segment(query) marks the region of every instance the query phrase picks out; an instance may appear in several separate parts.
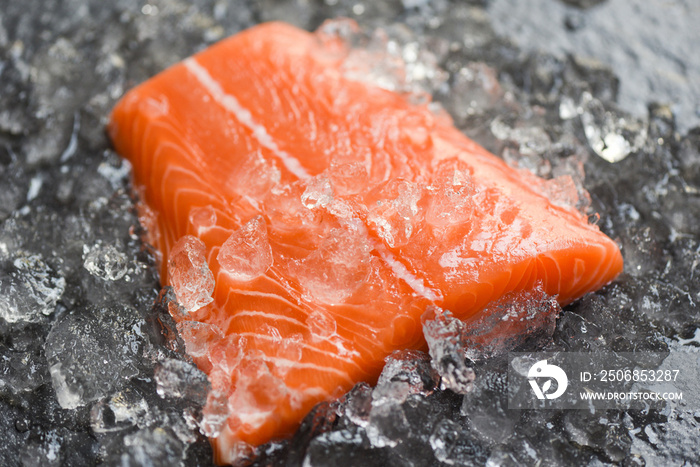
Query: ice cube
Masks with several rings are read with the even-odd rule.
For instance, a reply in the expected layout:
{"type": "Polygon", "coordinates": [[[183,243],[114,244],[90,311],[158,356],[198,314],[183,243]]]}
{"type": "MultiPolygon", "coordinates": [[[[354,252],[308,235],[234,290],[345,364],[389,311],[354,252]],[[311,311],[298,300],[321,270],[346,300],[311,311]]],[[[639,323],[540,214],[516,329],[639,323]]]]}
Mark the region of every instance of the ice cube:
{"type": "Polygon", "coordinates": [[[249,282],[264,274],[273,264],[272,250],[268,240],[266,224],[263,216],[256,216],[230,235],[217,254],[217,259],[223,271],[234,280],[240,282],[249,282]]]}
{"type": "Polygon", "coordinates": [[[307,186],[301,197],[301,201],[304,206],[309,209],[314,209],[328,205],[333,199],[334,193],[333,188],[328,177],[324,174],[312,178],[308,181],[307,186]]]}
{"type": "Polygon", "coordinates": [[[230,390],[230,382],[231,378],[230,374],[220,370],[216,366],[209,376],[209,380],[211,384],[211,389],[207,395],[206,403],[203,409],[201,422],[199,423],[200,427],[205,434],[210,437],[217,437],[223,428],[229,415],[228,398],[230,390]]]}
{"type": "Polygon", "coordinates": [[[460,413],[467,418],[471,433],[486,443],[491,445],[504,442],[514,433],[516,425],[522,416],[519,410],[508,410],[507,375],[506,371],[500,371],[503,367],[502,360],[492,360],[493,364],[488,366],[484,366],[471,392],[464,396],[460,413]]]}
{"type": "Polygon", "coordinates": [[[541,126],[519,127],[513,128],[504,122],[502,118],[498,117],[490,123],[490,129],[494,136],[499,139],[508,142],[512,142],[518,145],[519,152],[524,155],[542,155],[551,147],[552,143],[550,138],[541,126]]]}
{"type": "Polygon", "coordinates": [[[427,395],[435,389],[439,376],[430,365],[430,357],[423,352],[411,350],[406,350],[402,351],[394,351],[390,356],[385,359],[386,363],[378,380],[377,387],[392,383],[398,382],[407,384],[409,393],[427,395]]]}
{"type": "Polygon", "coordinates": [[[306,318],[306,323],[312,335],[317,338],[324,339],[328,338],[336,333],[336,323],[335,319],[323,311],[315,310],[306,318]]]}
{"type": "MultiPolygon", "coordinates": [[[[630,430],[623,422],[620,411],[596,411],[592,413],[587,411],[565,411],[562,415],[564,428],[569,438],[578,445],[583,446],[598,452],[614,463],[622,462],[630,452],[632,441],[630,430]]],[[[653,435],[648,437],[653,439],[653,435]]],[[[648,424],[647,429],[651,428],[648,424]]]]}
{"type": "Polygon", "coordinates": [[[631,117],[621,118],[606,109],[602,103],[587,92],[583,92],[580,105],[581,109],[580,118],[584,128],[584,132],[591,147],[600,157],[611,163],[616,163],[626,158],[629,154],[638,150],[644,145],[647,137],[647,131],[646,126],[631,117]]]}
{"type": "Polygon", "coordinates": [[[345,399],[345,414],[351,422],[359,426],[366,427],[368,423],[372,405],[372,388],[366,383],[358,383],[351,391],[346,394],[345,399]]]}
{"type": "Polygon", "coordinates": [[[373,390],[372,397],[372,407],[368,423],[365,429],[371,444],[376,447],[393,447],[400,443],[405,433],[410,432],[410,425],[401,405],[410,394],[409,384],[398,381],[388,383],[373,390]]]}
{"type": "Polygon", "coordinates": [[[211,348],[223,337],[223,333],[217,326],[207,323],[195,321],[182,321],[177,324],[177,330],[185,343],[188,355],[196,359],[201,357],[207,359],[211,348]]]}
{"type": "Polygon", "coordinates": [[[341,465],[345,463],[370,466],[390,465],[388,461],[388,456],[386,450],[372,448],[365,435],[363,430],[352,426],[348,428],[320,434],[311,441],[303,461],[303,467],[319,467],[333,465],[341,465]]]}
{"type": "MultiPolygon", "coordinates": [[[[127,466],[134,465],[155,465],[153,461],[157,459],[158,465],[171,465],[169,466],[181,465],[185,456],[185,447],[182,442],[173,431],[170,427],[163,427],[158,426],[152,427],[144,428],[126,436],[124,439],[125,450],[118,459],[119,465],[127,466]]],[[[116,466],[117,458],[112,462],[108,462],[116,466]]]]}
{"type": "Polygon", "coordinates": [[[63,408],[71,409],[81,406],[105,396],[138,373],[138,368],[143,342],[143,333],[140,328],[142,322],[134,317],[135,312],[125,307],[115,306],[107,309],[91,308],[64,314],[53,326],[46,339],[45,352],[51,375],[53,386],[59,402],[63,408]]]}
{"type": "Polygon", "coordinates": [[[499,83],[496,70],[483,63],[472,62],[467,64],[454,73],[452,79],[450,98],[446,104],[451,113],[456,116],[458,122],[463,122],[472,115],[481,114],[493,109],[502,101],[504,92],[499,83]]]}
{"type": "Polygon", "coordinates": [[[254,151],[246,157],[243,163],[232,177],[231,183],[226,185],[234,189],[239,196],[242,196],[248,200],[255,206],[257,206],[257,202],[263,199],[270,190],[280,182],[281,177],[281,173],[278,167],[271,161],[267,159],[258,151],[254,151]]]}
{"type": "Polygon", "coordinates": [[[205,255],[206,251],[204,243],[194,236],[187,235],[182,237],[173,245],[168,262],[168,272],[169,280],[175,292],[178,301],[190,312],[196,311],[213,301],[214,277],[207,264],[205,255]]]}
{"type": "Polygon", "coordinates": [[[448,465],[483,465],[486,459],[486,450],[470,436],[468,431],[458,423],[446,418],[439,421],[436,425],[429,439],[430,444],[437,460],[448,465]]]}
{"type": "Polygon", "coordinates": [[[397,179],[393,179],[375,189],[366,196],[365,201],[369,209],[368,219],[370,226],[386,243],[390,247],[399,247],[407,244],[411,237],[414,227],[413,217],[418,213],[418,203],[422,196],[421,188],[413,182],[397,179]]]}
{"type": "Polygon", "coordinates": [[[206,206],[193,208],[190,212],[189,217],[189,222],[193,227],[196,233],[200,235],[216,225],[217,219],[217,213],[211,205],[206,206]]]}
{"type": "Polygon", "coordinates": [[[405,93],[413,103],[426,103],[432,90],[438,87],[447,80],[448,74],[438,66],[438,57],[426,47],[422,47],[408,28],[400,26],[390,27],[386,29],[376,29],[371,36],[363,31],[342,25],[334,31],[331,24],[326,23],[322,29],[322,37],[328,45],[335,45],[334,50],[348,50],[336,44],[349,43],[357,45],[361,43],[363,47],[350,48],[342,63],[342,72],[347,79],[361,81],[387,90],[405,93]]]}
{"type": "Polygon", "coordinates": [[[465,353],[466,349],[463,339],[464,325],[462,321],[453,317],[452,313],[430,305],[422,317],[424,335],[428,345],[433,367],[441,376],[441,388],[450,389],[455,392],[464,394],[470,391],[476,375],[472,367],[468,365],[465,353]]]}
{"type": "Polygon", "coordinates": [[[247,338],[235,334],[231,334],[221,339],[212,339],[211,343],[208,347],[208,356],[210,361],[214,368],[230,376],[240,363],[244,355],[247,344],[247,338]]]}
{"type": "Polygon", "coordinates": [[[280,183],[271,190],[266,199],[266,214],[269,218],[271,223],[270,227],[272,231],[278,231],[284,234],[290,232],[305,232],[310,229],[314,229],[318,225],[321,212],[317,210],[307,208],[302,202],[302,196],[306,191],[308,187],[304,182],[297,182],[292,184],[288,184],[280,183]]]}
{"type": "Polygon", "coordinates": [[[87,271],[94,276],[106,281],[115,281],[124,277],[128,271],[128,261],[126,255],[118,250],[112,245],[104,245],[97,243],[91,247],[83,246],[83,265],[87,271]]]}
{"type": "Polygon", "coordinates": [[[413,430],[405,409],[411,410],[412,405],[408,401],[410,397],[422,397],[429,394],[434,390],[438,376],[430,366],[429,357],[421,352],[417,351],[396,351],[386,359],[387,362],[371,395],[371,408],[368,421],[365,414],[368,408],[365,395],[360,392],[360,397],[353,401],[352,409],[348,415],[356,418],[361,426],[365,426],[367,435],[371,444],[379,448],[389,446],[394,447],[405,441],[407,437],[413,430]]]}
{"type": "Polygon", "coordinates": [[[490,304],[473,318],[463,324],[461,334],[461,341],[467,355],[470,359],[477,360],[498,356],[523,346],[540,347],[549,342],[554,332],[556,321],[561,309],[555,298],[546,294],[541,284],[537,283],[532,289],[508,293],[498,300],[490,304]]]}
{"type": "Polygon", "coordinates": [[[320,246],[302,261],[297,270],[297,276],[308,293],[318,300],[328,304],[337,304],[342,303],[354,294],[367,278],[370,272],[370,255],[371,247],[365,232],[348,225],[331,230],[320,246]]]}
{"type": "Polygon", "coordinates": [[[83,392],[79,386],[72,385],[68,380],[69,376],[63,368],[62,363],[57,363],[49,367],[53,387],[60,406],[65,409],[74,409],[85,404],[87,401],[83,400],[83,392]]]}
{"type": "Polygon", "coordinates": [[[27,322],[38,322],[54,312],[56,305],[63,294],[67,283],[64,278],[45,262],[41,255],[20,250],[13,255],[11,263],[7,265],[5,270],[0,270],[0,317],[11,323],[22,321],[27,322]]]}
{"type": "MultiPolygon", "coordinates": [[[[295,333],[282,339],[279,346],[278,354],[280,358],[294,362],[301,360],[303,348],[303,335],[299,333],[295,333]]],[[[287,371],[291,369],[291,366],[281,370],[281,377],[287,371]]]]}
{"type": "Polygon", "coordinates": [[[577,188],[571,176],[567,175],[544,181],[542,185],[543,193],[554,205],[566,208],[571,208],[576,209],[579,201],[578,192],[577,188]]]}
{"type": "Polygon", "coordinates": [[[472,171],[467,165],[456,159],[441,161],[435,170],[431,184],[428,188],[428,206],[426,212],[426,221],[437,229],[455,228],[469,222],[474,212],[475,208],[473,197],[475,193],[474,187],[471,181],[472,171]]]}
{"type": "Polygon", "coordinates": [[[230,417],[228,421],[229,426],[243,426],[253,431],[263,425],[269,416],[274,413],[280,401],[289,398],[289,391],[284,382],[273,374],[265,361],[259,355],[251,355],[245,357],[237,369],[235,379],[236,383],[235,388],[231,393],[228,402],[230,417]]]}
{"type": "Polygon", "coordinates": [[[180,360],[169,358],[156,365],[154,377],[156,382],[158,395],[162,397],[185,398],[203,404],[206,400],[208,391],[210,386],[206,375],[200,370],[191,364],[180,360]]]}
{"type": "Polygon", "coordinates": [[[358,162],[343,163],[333,160],[329,172],[329,176],[334,190],[340,196],[346,196],[361,193],[368,181],[368,174],[365,166],[358,162]]]}
{"type": "Polygon", "coordinates": [[[139,391],[130,388],[127,388],[114,394],[110,397],[99,401],[92,406],[90,413],[91,427],[97,433],[102,433],[122,430],[130,427],[144,424],[152,421],[150,410],[148,404],[139,391]]]}

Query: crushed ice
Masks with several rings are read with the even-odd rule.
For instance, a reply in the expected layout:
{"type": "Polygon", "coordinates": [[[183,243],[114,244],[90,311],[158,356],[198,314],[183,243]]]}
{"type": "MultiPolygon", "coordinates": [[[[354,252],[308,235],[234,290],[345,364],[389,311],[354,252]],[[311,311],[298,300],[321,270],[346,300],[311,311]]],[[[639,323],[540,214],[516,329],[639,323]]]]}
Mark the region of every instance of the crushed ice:
{"type": "Polygon", "coordinates": [[[105,245],[97,244],[90,247],[83,245],[83,266],[94,276],[106,281],[115,281],[124,277],[128,271],[128,264],[126,255],[118,250],[112,245],[105,245]]]}
{"type": "Polygon", "coordinates": [[[223,271],[236,281],[248,282],[262,275],[269,269],[273,262],[272,251],[268,241],[265,221],[261,216],[257,216],[246,223],[238,230],[232,233],[220,248],[217,259],[223,271]]]}
{"type": "Polygon", "coordinates": [[[591,147],[597,155],[611,163],[615,163],[625,159],[628,155],[641,149],[646,141],[647,132],[645,124],[631,117],[619,117],[605,109],[604,105],[589,93],[586,92],[582,94],[580,105],[575,109],[580,117],[586,137],[591,147]]]}
{"type": "Polygon", "coordinates": [[[40,254],[34,254],[24,251],[18,251],[8,266],[0,271],[0,316],[10,323],[21,322],[35,322],[40,321],[53,312],[66,287],[66,281],[54,268],[47,264],[40,254]]]}
{"type": "Polygon", "coordinates": [[[205,245],[201,240],[193,236],[183,236],[172,247],[168,261],[168,270],[169,278],[178,300],[188,312],[194,312],[213,301],[212,294],[215,287],[213,274],[209,268],[205,256],[205,245]]]}

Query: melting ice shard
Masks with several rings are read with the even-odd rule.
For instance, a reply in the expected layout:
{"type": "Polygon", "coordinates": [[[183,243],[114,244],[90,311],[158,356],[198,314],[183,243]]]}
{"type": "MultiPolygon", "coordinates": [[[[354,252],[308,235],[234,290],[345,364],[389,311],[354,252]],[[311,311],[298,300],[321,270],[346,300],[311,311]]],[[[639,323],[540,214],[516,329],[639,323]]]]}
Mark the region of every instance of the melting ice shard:
{"type": "MultiPolygon", "coordinates": [[[[231,462],[251,453],[256,445],[290,433],[317,402],[343,394],[359,381],[376,381],[388,354],[424,345],[420,318],[430,305],[449,311],[454,319],[465,320],[476,315],[495,299],[540,285],[544,293],[566,303],[611,281],[623,268],[619,249],[568,202],[552,203],[538,178],[525,178],[456,130],[446,116],[433,113],[427,103],[400,86],[385,86],[387,69],[374,70],[380,83],[357,80],[357,55],[339,32],[348,33],[347,28],[325,27],[319,36],[282,24],[267,24],[243,32],[169,69],[129,92],[113,111],[109,129],[117,150],[130,160],[148,217],[149,239],[162,254],[161,281],[173,287],[181,307],[170,307],[191,356],[212,382],[201,427],[212,437],[219,462],[231,462]]],[[[377,439],[391,445],[392,435],[377,428],[377,439]]],[[[401,381],[392,379],[386,391],[406,387],[401,381]]],[[[368,423],[381,427],[379,410],[368,423]]],[[[381,407],[382,389],[370,403],[381,407]]]]}

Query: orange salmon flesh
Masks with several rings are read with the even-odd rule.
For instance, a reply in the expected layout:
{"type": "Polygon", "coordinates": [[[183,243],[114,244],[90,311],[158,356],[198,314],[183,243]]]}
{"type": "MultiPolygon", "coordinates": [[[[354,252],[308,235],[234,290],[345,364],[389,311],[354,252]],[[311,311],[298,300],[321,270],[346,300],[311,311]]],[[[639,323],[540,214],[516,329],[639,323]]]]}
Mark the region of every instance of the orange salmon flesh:
{"type": "Polygon", "coordinates": [[[161,282],[173,287],[180,305],[170,309],[195,363],[209,375],[212,386],[204,412],[203,428],[212,439],[217,463],[235,462],[259,444],[291,434],[315,403],[342,395],[359,381],[376,382],[385,358],[395,350],[425,348],[420,317],[429,304],[451,310],[457,318],[466,319],[506,293],[533,288],[537,282],[563,305],[610,282],[622,271],[622,258],[617,245],[575,209],[554,204],[542,192],[547,181],[518,172],[460,133],[446,116],[433,113],[426,104],[414,104],[406,96],[348,77],[343,67],[348,48],[342,41],[322,34],[312,34],[282,23],[269,23],[241,32],[170,68],[128,92],[114,109],[107,129],[118,152],[133,165],[133,183],[141,198],[140,217],[159,255],[161,282]]]}

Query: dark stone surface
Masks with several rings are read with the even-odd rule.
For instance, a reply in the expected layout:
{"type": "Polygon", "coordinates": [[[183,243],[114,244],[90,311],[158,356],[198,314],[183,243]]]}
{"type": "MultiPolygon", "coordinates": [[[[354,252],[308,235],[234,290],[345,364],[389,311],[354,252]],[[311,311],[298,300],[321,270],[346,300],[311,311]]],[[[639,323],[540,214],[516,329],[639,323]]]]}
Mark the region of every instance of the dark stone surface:
{"type": "MultiPolygon", "coordinates": [[[[351,16],[367,29],[405,23],[402,40],[430,50],[447,73],[447,85],[431,89],[462,130],[498,155],[547,177],[569,174],[588,189],[601,229],[620,242],[626,262],[624,274],[613,284],[566,307],[550,340],[535,339],[528,350],[629,350],[698,349],[700,318],[697,278],[700,253],[700,134],[694,112],[685,105],[695,101],[696,54],[682,52],[698,29],[692,21],[681,20],[651,51],[673,51],[674,69],[685,70],[681,81],[658,73],[664,66],[640,67],[631,83],[644,82],[635,98],[629,94],[630,68],[608,68],[578,55],[572,45],[589,33],[609,34],[596,15],[606,8],[624,8],[614,0],[570,18],[550,41],[562,49],[534,52],[531,42],[513,42],[493,30],[523,38],[514,21],[542,25],[541,10],[514,10],[516,2],[424,0],[369,2],[342,0],[141,1],[61,0],[56,2],[0,0],[0,465],[211,465],[211,448],[195,425],[201,409],[202,377],[184,354],[160,296],[152,252],[142,245],[125,163],[112,151],[103,129],[110,108],[128,88],[217,40],[260,21],[282,19],[312,30],[328,17],[351,16]],[[611,134],[630,146],[624,154],[596,144],[611,134]],[[681,99],[675,107],[653,103],[660,88],[681,99]],[[616,105],[617,97],[635,116],[628,115],[616,105]],[[629,109],[630,98],[643,107],[629,109]],[[548,55],[563,50],[574,55],[548,55]]],[[[318,405],[291,440],[261,446],[257,465],[501,465],[640,465],[697,464],[700,421],[697,414],[681,406],[654,406],[645,411],[586,413],[547,411],[510,412],[502,407],[504,361],[501,357],[476,363],[474,391],[466,396],[422,385],[402,389],[422,360],[407,364],[404,378],[386,378],[375,391],[361,385],[338,403],[318,405]]],[[[615,42],[586,42],[589,51],[626,56],[630,50],[615,42]]],[[[625,31],[648,26],[649,10],[625,15],[625,31]]],[[[663,27],[676,16],[660,12],[657,21],[663,27]]]]}

